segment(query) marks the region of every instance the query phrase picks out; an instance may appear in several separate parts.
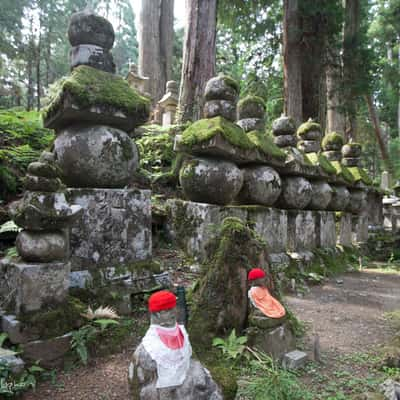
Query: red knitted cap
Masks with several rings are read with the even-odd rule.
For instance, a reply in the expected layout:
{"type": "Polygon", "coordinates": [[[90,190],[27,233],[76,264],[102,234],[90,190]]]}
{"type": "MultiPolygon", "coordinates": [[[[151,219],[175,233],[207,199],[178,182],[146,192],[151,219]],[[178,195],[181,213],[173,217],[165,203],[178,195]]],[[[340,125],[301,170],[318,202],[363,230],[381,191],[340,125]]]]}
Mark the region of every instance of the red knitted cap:
{"type": "Polygon", "coordinates": [[[150,296],[148,303],[149,311],[151,312],[155,312],[172,309],[176,306],[176,296],[171,292],[166,290],[162,290],[155,293],[150,296]]]}
{"type": "Polygon", "coordinates": [[[266,274],[262,269],[258,268],[253,268],[248,274],[248,280],[250,281],[263,278],[267,275],[266,274]]]}

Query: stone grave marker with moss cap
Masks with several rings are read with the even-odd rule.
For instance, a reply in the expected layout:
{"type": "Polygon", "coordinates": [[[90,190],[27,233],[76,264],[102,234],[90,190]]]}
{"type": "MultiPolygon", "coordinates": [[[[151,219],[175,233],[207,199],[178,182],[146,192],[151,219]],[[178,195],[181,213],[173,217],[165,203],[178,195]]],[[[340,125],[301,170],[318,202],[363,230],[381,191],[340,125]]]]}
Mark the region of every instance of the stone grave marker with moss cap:
{"type": "Polygon", "coordinates": [[[300,125],[297,131],[297,136],[299,140],[297,147],[305,153],[316,153],[320,151],[321,145],[321,137],[322,139],[321,126],[310,118],[308,121],[300,125]]]}
{"type": "Polygon", "coordinates": [[[237,109],[238,120],[236,123],[247,133],[255,130],[264,133],[265,129],[265,103],[263,99],[257,96],[246,96],[238,102],[237,109]]]}
{"type": "Polygon", "coordinates": [[[296,132],[296,126],[294,120],[287,116],[283,115],[277,119],[273,121],[272,126],[272,132],[274,136],[274,142],[278,147],[282,148],[291,147],[295,147],[297,143],[296,132]]]}

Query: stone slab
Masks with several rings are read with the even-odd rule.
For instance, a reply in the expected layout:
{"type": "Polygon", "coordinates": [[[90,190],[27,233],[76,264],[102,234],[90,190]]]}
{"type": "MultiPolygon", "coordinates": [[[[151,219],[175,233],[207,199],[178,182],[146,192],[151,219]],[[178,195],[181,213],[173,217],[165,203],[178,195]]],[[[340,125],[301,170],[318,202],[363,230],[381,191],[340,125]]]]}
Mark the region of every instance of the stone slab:
{"type": "Polygon", "coordinates": [[[150,190],[126,189],[68,189],[68,197],[72,203],[82,206],[84,210],[80,218],[73,223],[71,229],[71,262],[72,270],[89,270],[101,267],[116,267],[150,259],[152,254],[151,209],[151,194],[150,190]]]}
{"type": "Polygon", "coordinates": [[[368,240],[368,228],[369,222],[367,213],[362,213],[356,216],[353,216],[353,242],[356,243],[366,243],[368,240]]]}
{"type": "Polygon", "coordinates": [[[168,199],[167,204],[168,214],[167,229],[169,236],[178,243],[178,244],[189,256],[193,257],[198,261],[202,261],[206,260],[209,254],[209,247],[213,242],[217,233],[219,225],[225,217],[236,217],[246,221],[247,219],[247,212],[245,208],[232,206],[225,207],[210,204],[193,202],[174,199],[168,199]]]}
{"type": "Polygon", "coordinates": [[[328,247],[335,248],[337,240],[336,233],[336,228],[335,213],[327,211],[317,211],[316,214],[317,227],[316,231],[317,247],[322,248],[330,248],[328,247]]]}
{"type": "Polygon", "coordinates": [[[256,206],[258,207],[248,207],[248,215],[247,217],[249,222],[254,223],[254,229],[262,238],[266,243],[268,253],[277,253],[286,251],[288,240],[287,231],[288,233],[288,211],[274,208],[256,206]]]}
{"type": "Polygon", "coordinates": [[[314,211],[292,210],[288,210],[288,239],[287,246],[289,251],[311,250],[316,248],[317,242],[316,231],[317,217],[314,211]]]}
{"type": "Polygon", "coordinates": [[[0,261],[0,293],[7,301],[6,307],[13,313],[17,315],[21,312],[38,311],[44,304],[53,304],[62,303],[67,296],[68,292],[70,267],[70,263],[43,263],[37,264],[12,261],[9,259],[4,259],[0,261]]]}
{"type": "Polygon", "coordinates": [[[249,344],[266,353],[276,360],[281,360],[284,355],[295,348],[295,339],[290,329],[289,325],[286,323],[278,327],[270,330],[264,330],[257,328],[249,328],[248,336],[249,340],[249,344]]]}
{"type": "Polygon", "coordinates": [[[70,333],[65,334],[65,335],[44,340],[38,340],[21,345],[23,353],[22,354],[24,360],[30,363],[34,363],[40,360],[40,366],[47,368],[53,368],[57,366],[61,366],[63,363],[63,358],[70,349],[70,345],[72,334],[70,333]]]}
{"type": "Polygon", "coordinates": [[[24,329],[23,324],[19,321],[15,315],[3,315],[1,322],[1,330],[8,335],[8,339],[14,344],[18,344],[25,343],[39,339],[39,335],[33,332],[29,329],[24,329]]]}
{"type": "Polygon", "coordinates": [[[295,370],[304,367],[306,363],[308,358],[307,353],[298,350],[294,350],[284,355],[282,362],[283,367],[287,369],[295,370]]]}
{"type": "Polygon", "coordinates": [[[342,211],[339,215],[337,223],[337,230],[338,234],[337,243],[342,246],[347,247],[353,246],[352,245],[352,214],[343,212],[342,211]]]}

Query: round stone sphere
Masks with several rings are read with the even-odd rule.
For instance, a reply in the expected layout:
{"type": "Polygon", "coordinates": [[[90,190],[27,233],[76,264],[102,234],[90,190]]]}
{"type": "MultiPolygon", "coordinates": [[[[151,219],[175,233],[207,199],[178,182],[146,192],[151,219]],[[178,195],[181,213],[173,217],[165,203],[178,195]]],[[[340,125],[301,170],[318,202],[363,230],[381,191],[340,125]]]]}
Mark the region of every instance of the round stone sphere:
{"type": "Polygon", "coordinates": [[[315,210],[325,210],[328,206],[331,201],[333,192],[332,188],[328,183],[324,182],[320,182],[314,181],[316,182],[311,182],[312,190],[312,197],[310,202],[307,207],[307,208],[315,210]]]}
{"type": "Polygon", "coordinates": [[[232,101],[222,100],[210,100],[205,103],[203,108],[205,118],[212,118],[217,116],[221,116],[233,122],[236,120],[236,109],[235,105],[232,101]]]}
{"type": "Polygon", "coordinates": [[[255,118],[265,119],[265,103],[263,99],[257,96],[247,96],[239,101],[237,105],[238,119],[255,118]]]}
{"type": "Polygon", "coordinates": [[[58,232],[23,231],[22,231],[17,235],[16,245],[18,253],[23,260],[30,262],[49,262],[58,260],[59,261],[65,259],[67,255],[68,246],[68,242],[65,234],[58,232]]]}
{"type": "Polygon", "coordinates": [[[347,206],[347,211],[348,211],[354,214],[357,214],[367,207],[367,195],[365,191],[361,189],[350,189],[350,200],[347,206]]]}
{"type": "Polygon", "coordinates": [[[111,23],[103,17],[96,15],[90,11],[85,10],[73,14],[70,20],[68,31],[68,37],[72,46],[85,45],[94,45],[102,47],[107,50],[111,49],[114,43],[115,36],[113,27],[111,23]]]}
{"type": "Polygon", "coordinates": [[[296,125],[293,119],[289,117],[283,115],[277,119],[273,120],[272,127],[273,135],[277,136],[286,135],[294,135],[296,131],[296,125]]]}
{"type": "Polygon", "coordinates": [[[312,187],[309,181],[302,177],[287,177],[282,180],[282,191],[281,195],[279,199],[279,203],[283,208],[296,209],[305,209],[310,202],[312,197],[312,187]]]}
{"type": "Polygon", "coordinates": [[[137,168],[139,159],[136,145],[124,131],[103,125],[75,125],[61,130],[54,143],[57,162],[62,172],[64,182],[70,187],[115,188],[122,188],[131,182],[133,174],[137,168]]]}
{"type": "Polygon", "coordinates": [[[346,186],[338,185],[332,185],[332,197],[330,202],[328,205],[327,209],[333,211],[345,211],[347,208],[348,204],[350,200],[350,193],[346,186]]]}
{"type": "Polygon", "coordinates": [[[220,75],[209,80],[206,85],[204,94],[207,101],[212,100],[226,100],[234,102],[236,104],[237,99],[239,90],[239,87],[236,81],[229,77],[220,75]]]}
{"type": "Polygon", "coordinates": [[[341,150],[342,152],[343,157],[350,158],[357,158],[361,156],[362,148],[360,144],[358,143],[348,143],[343,146],[341,150]]]}
{"type": "Polygon", "coordinates": [[[282,183],[279,174],[272,168],[265,166],[256,166],[242,169],[243,175],[243,186],[241,191],[239,194],[239,199],[242,204],[258,204],[266,206],[272,206],[280,196],[282,188],[282,183]]]}
{"type": "Polygon", "coordinates": [[[197,202],[225,205],[231,203],[233,199],[237,196],[243,184],[243,176],[242,172],[234,163],[227,161],[216,160],[208,158],[193,158],[184,162],[180,171],[179,180],[185,195],[189,200],[197,202]]]}

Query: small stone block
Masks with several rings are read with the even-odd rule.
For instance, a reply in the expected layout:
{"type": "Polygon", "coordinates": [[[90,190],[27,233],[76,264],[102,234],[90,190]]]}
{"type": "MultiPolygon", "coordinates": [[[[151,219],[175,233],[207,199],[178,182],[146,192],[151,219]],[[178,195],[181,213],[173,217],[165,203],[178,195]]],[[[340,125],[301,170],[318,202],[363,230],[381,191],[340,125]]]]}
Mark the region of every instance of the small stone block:
{"type": "Polygon", "coordinates": [[[6,364],[10,368],[12,373],[16,375],[20,374],[24,369],[24,365],[25,365],[24,361],[18,357],[15,356],[16,353],[10,350],[0,348],[0,364],[6,364]]]}
{"type": "Polygon", "coordinates": [[[40,337],[37,334],[33,333],[29,330],[24,330],[23,324],[18,320],[17,320],[15,315],[3,315],[2,320],[1,327],[2,331],[8,335],[8,339],[14,344],[18,344],[25,343],[31,341],[36,340],[40,337]]]}
{"type": "Polygon", "coordinates": [[[282,363],[285,368],[293,370],[301,368],[306,364],[308,357],[306,353],[298,350],[294,350],[284,355],[282,363]]]}

